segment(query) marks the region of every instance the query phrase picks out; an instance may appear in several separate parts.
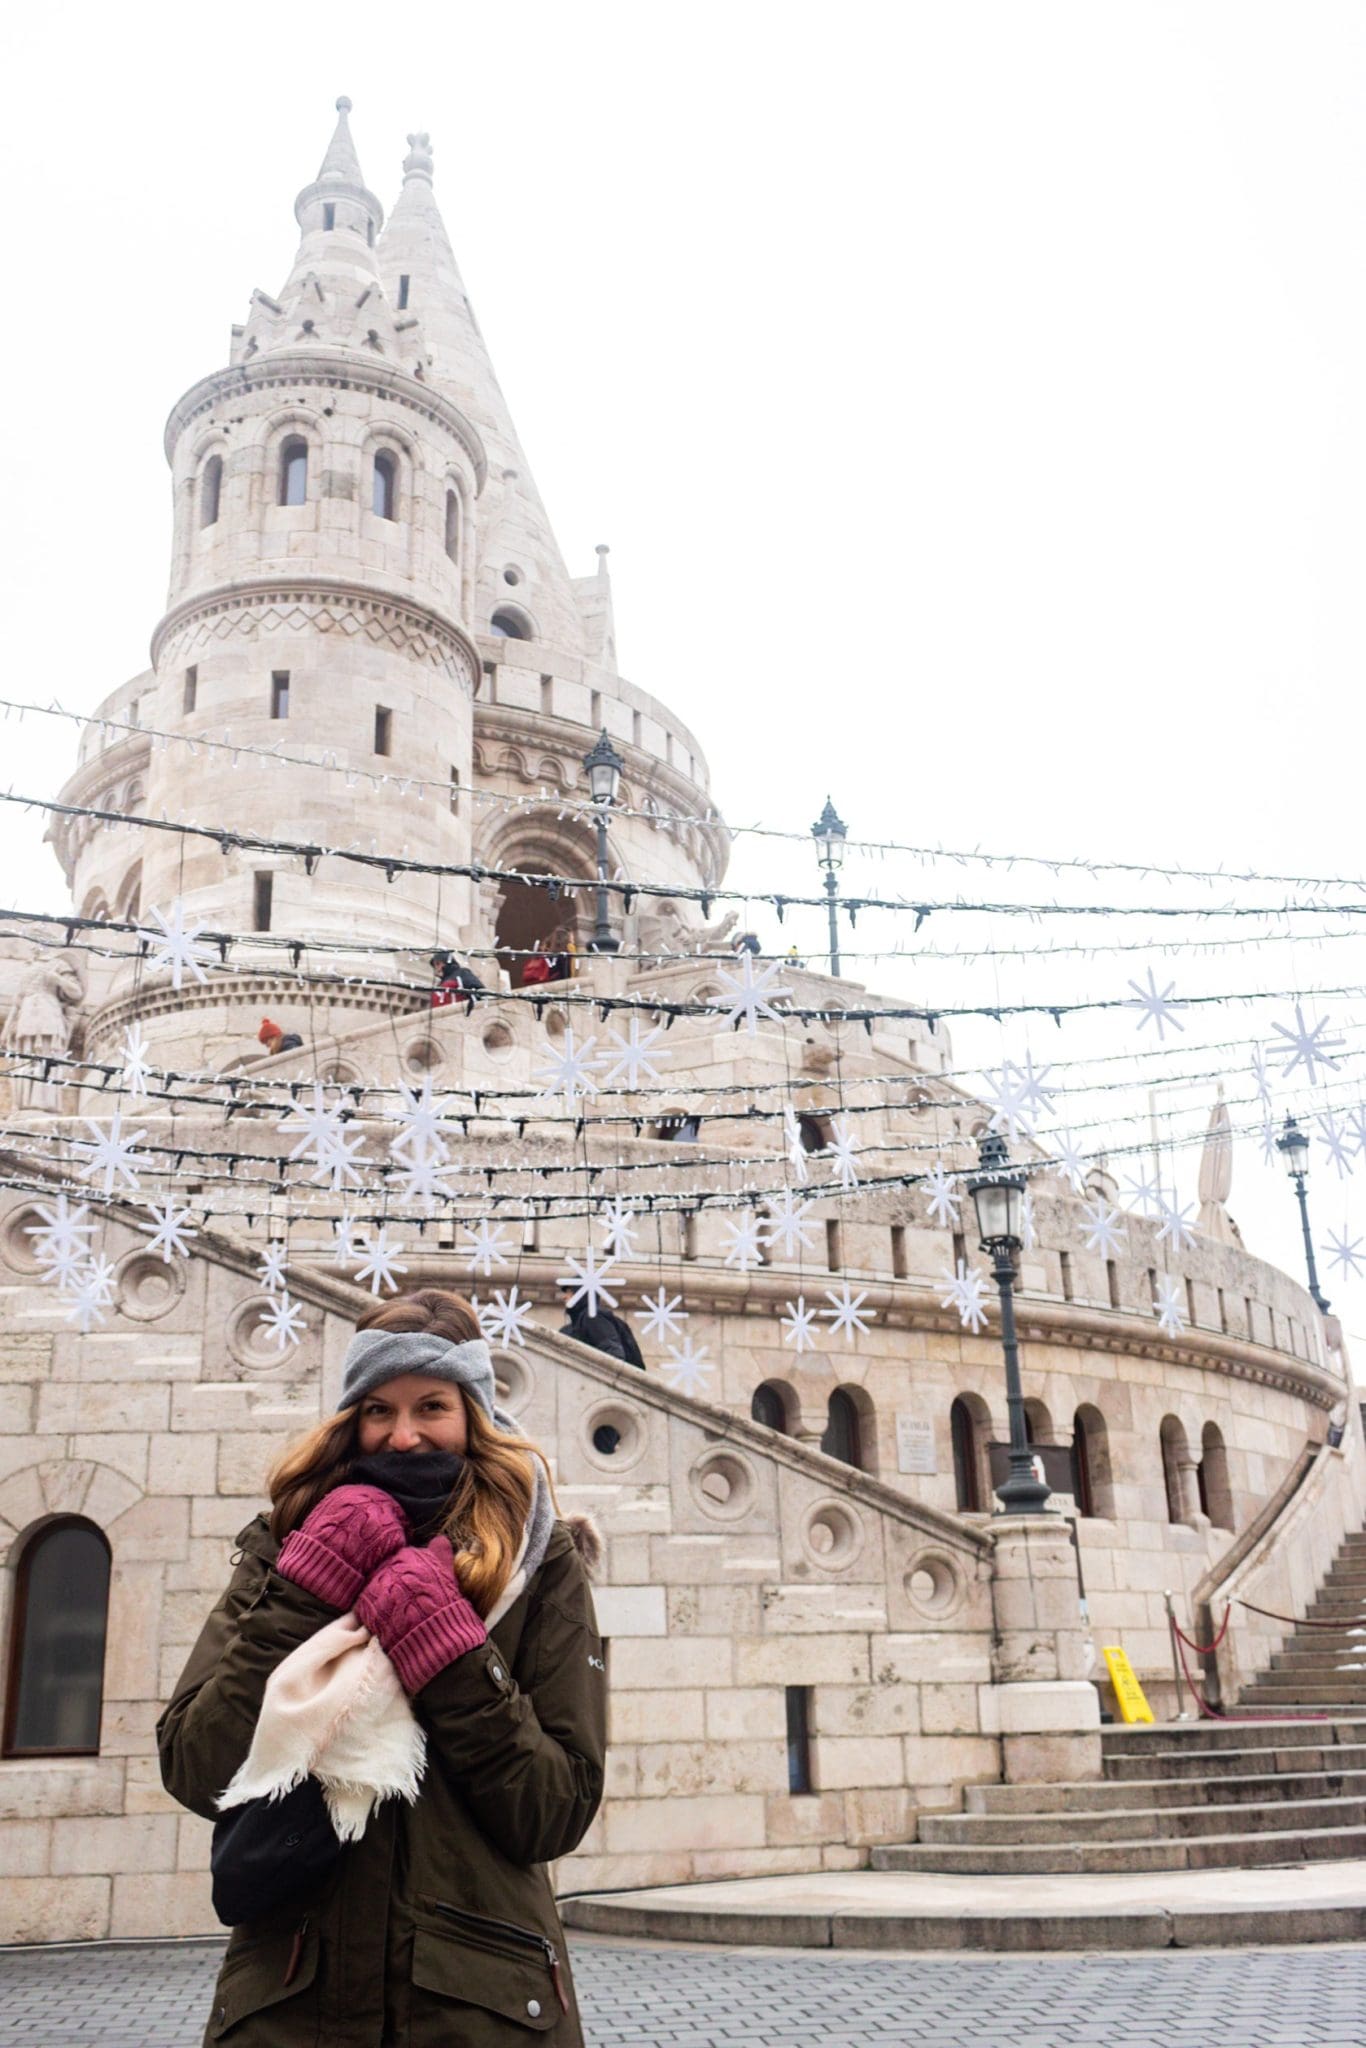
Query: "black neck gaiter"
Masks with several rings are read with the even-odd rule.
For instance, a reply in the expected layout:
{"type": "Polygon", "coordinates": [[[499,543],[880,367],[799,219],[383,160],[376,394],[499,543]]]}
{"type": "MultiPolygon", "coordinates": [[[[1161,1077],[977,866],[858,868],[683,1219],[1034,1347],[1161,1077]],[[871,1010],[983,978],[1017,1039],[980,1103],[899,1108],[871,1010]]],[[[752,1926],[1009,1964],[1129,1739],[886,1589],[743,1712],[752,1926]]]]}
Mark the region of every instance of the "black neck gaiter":
{"type": "Polygon", "coordinates": [[[362,1456],[353,1462],[349,1475],[350,1483],[373,1485],[382,1489],[394,1499],[406,1515],[414,1541],[435,1532],[445,1517],[450,1498],[465,1464],[460,1455],[441,1451],[407,1452],[389,1450],[362,1456]]]}

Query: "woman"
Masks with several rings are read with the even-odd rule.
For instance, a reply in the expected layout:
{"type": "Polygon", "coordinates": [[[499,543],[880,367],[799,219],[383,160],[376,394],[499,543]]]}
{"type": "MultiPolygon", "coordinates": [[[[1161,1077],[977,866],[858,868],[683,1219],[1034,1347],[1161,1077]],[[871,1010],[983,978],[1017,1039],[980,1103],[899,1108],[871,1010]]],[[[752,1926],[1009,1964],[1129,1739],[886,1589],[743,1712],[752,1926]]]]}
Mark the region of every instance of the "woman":
{"type": "Polygon", "coordinates": [[[547,1864],[577,1847],[601,1803],[605,1741],[605,1671],[586,1570],[598,1548],[590,1525],[557,1520],[543,1458],[494,1404],[493,1366],[471,1306],[458,1295],[427,1288],[368,1310],[346,1352],[338,1413],[285,1452],[269,1476],[271,1509],[240,1534],[237,1570],[200,1636],[158,1729],[163,1781],[176,1800],[212,1820],[221,1802],[289,1789],[307,1753],[344,1845],[320,1886],[233,1930],[204,2039],[247,2048],[483,2048],[540,2038],[555,2048],[581,2048],[582,2036],[547,1864]],[[321,1728],[312,1708],[327,1699],[321,1728]]]}

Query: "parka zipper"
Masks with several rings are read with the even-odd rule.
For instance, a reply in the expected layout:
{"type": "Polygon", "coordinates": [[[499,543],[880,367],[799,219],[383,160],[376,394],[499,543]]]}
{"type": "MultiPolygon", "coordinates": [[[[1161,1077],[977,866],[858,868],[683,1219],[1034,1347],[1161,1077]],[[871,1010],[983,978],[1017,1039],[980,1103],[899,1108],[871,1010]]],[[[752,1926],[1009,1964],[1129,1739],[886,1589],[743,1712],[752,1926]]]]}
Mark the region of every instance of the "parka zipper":
{"type": "Polygon", "coordinates": [[[539,1948],[542,1952],[562,2011],[568,2013],[569,2003],[562,1976],[560,1959],[554,1943],[547,1937],[532,1930],[489,1916],[476,1914],[438,1900],[434,1902],[438,1911],[446,1916],[473,1926],[493,1929],[510,1939],[539,1948]]]}
{"type": "Polygon", "coordinates": [[[301,1958],[304,1941],[309,1924],[307,1915],[296,1930],[283,1981],[286,1988],[291,1984],[297,1972],[301,1958]]]}

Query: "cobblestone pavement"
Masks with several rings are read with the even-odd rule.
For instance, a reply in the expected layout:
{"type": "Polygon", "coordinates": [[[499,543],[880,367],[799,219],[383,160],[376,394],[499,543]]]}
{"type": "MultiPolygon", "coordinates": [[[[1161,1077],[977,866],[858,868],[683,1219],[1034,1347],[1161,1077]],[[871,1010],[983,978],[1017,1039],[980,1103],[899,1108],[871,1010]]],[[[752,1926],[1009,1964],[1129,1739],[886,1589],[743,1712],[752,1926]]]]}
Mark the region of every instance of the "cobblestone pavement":
{"type": "MultiPolygon", "coordinates": [[[[835,1952],[666,1948],[579,1938],[573,1955],[592,2048],[891,2048],[1172,2048],[1366,2048],[1366,1947],[1028,1958],[917,1958],[835,1952]]],[[[217,1944],[148,1944],[122,1947],[0,1951],[0,2043],[40,2048],[197,2048],[220,1950],[217,1944]]]]}

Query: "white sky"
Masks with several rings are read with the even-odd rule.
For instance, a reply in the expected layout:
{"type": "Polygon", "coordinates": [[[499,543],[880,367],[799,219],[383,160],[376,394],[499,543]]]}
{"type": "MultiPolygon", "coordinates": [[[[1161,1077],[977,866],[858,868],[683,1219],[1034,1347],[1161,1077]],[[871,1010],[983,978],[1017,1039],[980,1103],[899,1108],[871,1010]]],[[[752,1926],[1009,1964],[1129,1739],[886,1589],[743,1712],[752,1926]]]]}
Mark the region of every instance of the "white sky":
{"type": "MultiPolygon", "coordinates": [[[[409,128],[431,129],[443,211],[524,443],[574,573],[610,541],[623,672],[673,705],[701,737],[726,814],[804,830],[829,791],[856,832],[918,843],[1329,875],[1366,873],[1361,833],[1366,292],[1366,14],[1340,4],[829,4],[696,0],[687,8],[417,0],[402,10],[287,4],[231,20],[207,6],[13,9],[0,36],[0,159],[8,205],[8,694],[86,707],[141,666],[165,589],[170,506],[160,427],[180,391],[222,361],[252,286],[278,287],[294,251],[293,193],[313,175],[344,91],[368,182],[391,205],[409,128]]],[[[1115,997],[1150,964],[1181,993],[1366,984],[1366,943],[1350,937],[1199,955],[1060,956],[1029,967],[867,966],[872,985],[934,1003],[1115,997]]],[[[1090,901],[1217,901],[1230,892],[849,858],[849,888],[1090,901]]],[[[1131,1018],[959,1029],[966,1057],[1076,1059],[1142,1048],[1131,1018]]],[[[919,938],[938,947],[1190,937],[1195,928],[1113,918],[1077,930],[939,914],[919,938]]],[[[1252,1248],[1300,1270],[1293,1200],[1242,1146],[1232,1204],[1252,1248]]],[[[60,905],[60,882],[32,818],[0,815],[6,903],[60,905]]],[[[14,787],[51,794],[71,759],[71,734],[33,720],[3,736],[14,787]]],[[[810,849],[742,839],[732,874],[757,889],[811,886],[810,849]]],[[[1186,1042],[1265,1039],[1285,1000],[1192,1015],[1186,1042]]],[[[1366,1162],[1341,1194],[1321,1163],[1312,1184],[1319,1227],[1366,1229],[1366,1162]]],[[[1366,1049],[1366,999],[1321,1002],[1360,1052],[1330,1099],[1355,1102],[1366,1049]]],[[[1230,1069],[1229,1095],[1246,1094],[1244,1051],[1168,1062],[1178,1072],[1230,1069]]],[[[1352,1331],[1366,1333],[1366,1283],[1325,1282],[1352,1331]]],[[[1154,1061],[1107,1069],[1133,1086],[1107,1109],[1141,1110],[1154,1061]]],[[[856,943],[893,943],[904,921],[861,920],[856,943]]],[[[1214,1083],[1203,1079],[1173,1099],[1201,1123],[1214,1083]]],[[[1180,1157],[1181,1199],[1194,1199],[1195,1158],[1180,1157]]]]}

